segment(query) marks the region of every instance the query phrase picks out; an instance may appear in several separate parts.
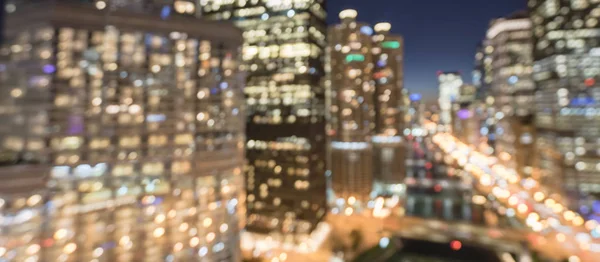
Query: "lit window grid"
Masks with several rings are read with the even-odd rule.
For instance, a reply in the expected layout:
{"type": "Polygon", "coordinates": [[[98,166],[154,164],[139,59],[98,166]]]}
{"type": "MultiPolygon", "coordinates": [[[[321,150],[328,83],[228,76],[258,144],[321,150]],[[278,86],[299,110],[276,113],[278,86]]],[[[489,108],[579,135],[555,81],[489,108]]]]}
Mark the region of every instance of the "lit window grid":
{"type": "Polygon", "coordinates": [[[376,132],[381,135],[395,136],[401,134],[404,127],[404,116],[408,102],[406,104],[403,82],[403,61],[404,57],[403,50],[404,43],[403,38],[390,35],[384,35],[377,43],[381,51],[377,54],[375,54],[374,63],[383,60],[383,55],[387,55],[385,66],[381,67],[377,65],[374,73],[381,72],[390,71],[391,75],[387,76],[387,83],[382,83],[376,79],[377,105],[378,108],[376,132]],[[395,41],[399,42],[401,47],[396,49],[385,48],[382,43],[388,41],[395,41]]]}
{"type": "Polygon", "coordinates": [[[504,32],[498,35],[492,42],[495,48],[492,54],[494,75],[492,91],[496,94],[509,96],[514,93],[523,92],[530,92],[534,89],[534,85],[530,76],[532,72],[532,61],[531,54],[532,44],[530,38],[516,39],[507,36],[507,34],[520,33],[520,30],[515,32],[504,32]],[[517,77],[516,83],[509,82],[513,76],[517,77]],[[509,50],[505,50],[507,45],[509,50]]]}
{"type": "MultiPolygon", "coordinates": [[[[356,21],[352,18],[345,18],[340,24],[329,27],[328,63],[327,68],[329,89],[329,135],[331,140],[329,162],[333,182],[332,186],[336,199],[353,199],[348,203],[358,200],[357,204],[367,203],[375,175],[384,183],[394,183],[396,177],[403,177],[403,167],[391,162],[386,160],[395,145],[371,145],[371,137],[375,135],[396,136],[402,127],[401,123],[404,119],[403,110],[403,103],[408,104],[403,98],[402,48],[390,48],[383,43],[393,41],[402,46],[402,38],[384,32],[373,36],[371,27],[356,21]],[[380,164],[381,168],[374,169],[373,162],[380,164]],[[350,166],[358,166],[358,168],[347,168],[350,166]]],[[[401,154],[391,153],[400,158],[401,154]]]]}
{"type": "Polygon", "coordinates": [[[443,73],[438,76],[439,80],[439,97],[438,101],[440,108],[440,119],[441,123],[446,125],[450,125],[452,120],[452,105],[453,99],[457,99],[460,95],[460,88],[463,84],[462,78],[459,74],[455,73],[443,73]]]}
{"type": "MultiPolygon", "coordinates": [[[[282,204],[277,208],[291,217],[304,216],[309,221],[302,221],[301,229],[312,230],[324,215],[325,193],[324,182],[321,175],[324,171],[324,149],[319,143],[318,139],[324,140],[324,90],[321,86],[323,71],[322,57],[325,45],[325,33],[324,10],[321,2],[312,0],[299,0],[278,3],[273,1],[261,2],[255,0],[239,2],[217,0],[203,3],[202,11],[205,17],[215,20],[232,20],[244,31],[245,43],[242,56],[246,59],[240,68],[246,72],[247,79],[245,91],[247,100],[248,132],[248,142],[254,141],[254,136],[260,136],[266,132],[253,133],[267,126],[271,128],[294,126],[299,130],[306,130],[314,134],[307,136],[318,140],[312,141],[301,138],[307,134],[295,134],[302,140],[300,148],[287,152],[310,159],[311,163],[310,177],[312,182],[306,195],[295,189],[295,183],[284,185],[298,193],[294,199],[284,199],[285,194],[273,193],[268,201],[257,201],[248,205],[249,209],[248,229],[252,231],[260,231],[276,229],[285,231],[283,218],[265,211],[273,208],[280,199],[282,204]],[[297,215],[293,211],[298,205],[311,208],[311,216],[305,211],[299,211],[297,215]],[[270,226],[272,219],[277,219],[280,223],[270,226]],[[257,48],[258,43],[265,43],[265,48],[257,48]],[[324,198],[314,197],[322,193],[324,198]]],[[[264,150],[262,146],[247,150],[247,157],[250,165],[246,167],[246,172],[253,172],[256,167],[251,163],[273,160],[283,164],[288,163],[282,155],[271,156],[269,151],[264,150]]],[[[278,178],[270,171],[256,171],[257,180],[268,182],[278,178]]],[[[287,144],[280,135],[264,142],[272,144],[287,144]]],[[[256,195],[248,191],[248,199],[256,195]]],[[[252,173],[247,173],[250,179],[252,173]]]]}
{"type": "MultiPolygon", "coordinates": [[[[66,187],[59,189],[63,192],[65,192],[64,196],[70,195],[69,199],[73,199],[74,201],[70,200],[65,202],[66,201],[56,201],[67,205],[59,208],[62,210],[74,210],[73,208],[80,206],[88,201],[93,201],[90,199],[100,197],[99,202],[95,204],[105,208],[109,205],[110,201],[111,190],[101,189],[107,187],[110,187],[110,184],[105,184],[104,179],[91,178],[93,179],[83,178],[76,179],[76,188],[66,187]],[[72,198],[73,194],[78,195],[74,192],[81,191],[82,190],[89,193],[79,193],[80,197],[72,198]],[[100,188],[99,191],[87,191],[89,187],[93,190],[96,188],[100,188]],[[107,196],[110,198],[101,197],[99,196],[107,196]]],[[[57,135],[59,136],[53,138],[52,141],[58,141],[53,143],[53,145],[56,145],[50,155],[57,155],[56,160],[57,164],[69,164],[74,167],[80,162],[93,162],[96,160],[104,161],[106,160],[113,161],[114,157],[111,159],[101,159],[100,157],[96,158],[94,154],[90,154],[87,158],[82,159],[81,157],[77,158],[73,158],[73,156],[79,156],[81,153],[76,153],[72,150],[84,150],[85,145],[82,146],[82,139],[77,136],[69,136],[65,137],[61,135],[57,135]],[[64,163],[64,161],[60,161],[62,156],[68,162],[64,163]],[[64,151],[71,152],[73,153],[64,153],[64,151]]],[[[81,86],[80,81],[74,77],[69,80],[68,76],[72,73],[66,73],[71,71],[80,71],[80,69],[67,68],[72,65],[73,67],[74,63],[69,61],[60,64],[56,64],[56,81],[48,81],[52,83],[47,83],[47,81],[40,80],[37,82],[48,85],[50,84],[57,89],[57,96],[61,94],[61,91],[65,92],[71,88],[85,88],[85,86],[81,86]],[[62,78],[67,78],[68,86],[58,80],[62,78]]],[[[88,32],[78,30],[77,34],[72,33],[75,30],[67,29],[61,30],[60,28],[59,32],[66,32],[62,37],[62,42],[59,42],[58,47],[59,48],[58,53],[63,58],[77,57],[82,57],[81,53],[72,52],[69,49],[70,44],[67,44],[67,41],[72,40],[73,35],[81,36],[73,42],[73,50],[78,51],[79,46],[82,46],[79,43],[85,39],[80,37],[88,32]]],[[[77,253],[79,258],[83,259],[87,258],[91,259],[90,254],[95,252],[98,247],[86,246],[86,243],[80,242],[82,243],[64,243],[63,252],[66,250],[70,250],[73,245],[78,246],[79,251],[77,253]]],[[[133,142],[123,142],[123,139],[118,139],[118,143],[120,147],[127,149],[131,146],[136,146],[140,144],[139,139],[132,140],[129,138],[130,141],[137,141],[130,144],[133,142]]],[[[61,104],[56,105],[57,109],[52,112],[57,117],[52,117],[51,119],[61,122],[65,122],[62,112],[58,107],[63,105],[61,104]]],[[[111,71],[110,68],[113,68],[112,62],[113,64],[115,62],[114,57],[108,56],[102,56],[102,61],[107,68],[111,71]]],[[[111,50],[110,45],[114,43],[113,41],[110,41],[110,37],[113,37],[115,32],[110,29],[107,30],[110,31],[106,34],[108,39],[102,39],[103,43],[107,44],[108,46],[107,50],[111,50]]],[[[63,218],[59,217],[54,217],[51,221],[61,221],[67,219],[73,219],[74,211],[69,212],[65,211],[66,217],[63,218]]],[[[70,99],[71,105],[76,104],[81,108],[86,106],[81,102],[91,100],[93,104],[96,97],[89,99],[84,99],[76,102],[70,99]]],[[[26,61],[31,59],[31,55],[25,53],[23,54],[15,54],[15,60],[22,59],[26,61]]],[[[125,93],[121,99],[123,103],[127,103],[127,101],[135,102],[134,97],[128,96],[125,93]]],[[[23,144],[32,144],[29,142],[24,142],[20,144],[22,144],[10,149],[31,150],[31,147],[24,147],[23,144]]],[[[92,83],[89,88],[90,90],[90,94],[95,94],[94,86],[96,82],[92,78],[92,83]]],[[[81,218],[86,217],[92,218],[97,216],[93,212],[85,215],[80,215],[81,218]]],[[[80,233],[84,233],[87,227],[83,227],[72,230],[80,233]]],[[[132,110],[130,105],[128,108],[130,110],[125,110],[124,115],[128,114],[132,111],[138,112],[138,109],[132,110]]],[[[66,177],[55,177],[59,185],[69,185],[58,182],[66,177]]],[[[95,143],[103,147],[109,147],[104,142],[95,143]]],[[[102,170],[104,174],[100,174],[101,177],[106,177],[108,170],[102,170]]],[[[76,170],[82,168],[85,164],[79,165],[74,169],[77,173],[78,171],[76,170]]],[[[237,223],[232,224],[231,228],[238,228],[237,221],[233,221],[237,223]]],[[[126,200],[117,197],[114,201],[118,203],[122,200],[126,200]]],[[[28,102],[28,99],[24,99],[16,103],[23,103],[28,102]]],[[[98,132],[93,129],[88,131],[92,134],[96,134],[98,132]]],[[[131,157],[133,152],[129,152],[127,155],[131,161],[131,157]]],[[[127,130],[127,124],[123,123],[124,128],[123,132],[127,130]]],[[[23,35],[21,39],[27,39],[28,36],[23,35]]],[[[20,98],[23,94],[18,94],[15,98],[20,98]]],[[[160,187],[164,192],[164,189],[169,189],[169,187],[164,187],[160,187]]],[[[60,194],[55,196],[56,200],[62,195],[60,194]]],[[[97,222],[100,223],[104,223],[109,225],[110,220],[109,218],[109,222],[97,222]]],[[[87,65],[88,67],[91,61],[87,61],[86,67],[87,65]]],[[[121,106],[119,106],[119,111],[123,111],[121,106]]],[[[103,217],[103,212],[97,214],[103,217]]],[[[54,246],[54,248],[60,249],[58,243],[58,246],[54,246]]],[[[27,119],[36,119],[38,118],[29,117],[27,119]]],[[[83,131],[79,130],[74,133],[80,133],[83,131]]],[[[45,160],[41,156],[38,160],[45,160]]],[[[95,225],[92,220],[90,226],[95,225]]],[[[106,77],[109,81],[114,79],[110,79],[110,77],[106,77]]],[[[114,122],[108,122],[108,120],[106,124],[111,124],[114,122]]],[[[142,165],[134,165],[139,168],[142,165]]],[[[119,178],[112,178],[116,181],[119,178]]],[[[108,97],[113,97],[116,95],[111,95],[108,97]]],[[[121,151],[118,158],[120,160],[121,151]]],[[[74,174],[68,174],[68,176],[72,176],[74,174]]],[[[143,67],[139,70],[144,71],[143,67]]],[[[239,177],[239,168],[237,174],[239,177]]],[[[188,96],[192,96],[195,94],[187,95],[188,96]]],[[[133,186],[132,190],[137,187],[133,186]]],[[[231,68],[235,68],[235,66],[231,66],[231,68]]],[[[108,74],[111,72],[106,72],[104,73],[108,74]]],[[[108,85],[112,85],[113,81],[108,85]]],[[[39,135],[47,135],[43,133],[39,135]]],[[[47,122],[45,123],[42,121],[43,124],[47,124],[47,122]]],[[[219,187],[214,187],[218,190],[219,187]]],[[[135,202],[135,197],[132,201],[135,202]]],[[[124,64],[126,62],[120,61],[124,64]]],[[[64,166],[68,169],[70,167],[64,166]]],[[[59,167],[63,170],[65,168],[59,167]]],[[[127,90],[125,87],[122,89],[127,90]]],[[[91,120],[89,119],[85,119],[83,120],[91,120]]],[[[135,139],[135,136],[131,137],[135,139]]],[[[164,179],[169,177],[163,177],[164,179]]],[[[106,99],[109,101],[111,99],[106,99]]],[[[146,187],[146,192],[148,189],[146,187]]],[[[27,43],[24,44],[27,46],[27,43]]],[[[35,147],[33,148],[40,149],[35,147]]],[[[84,132],[89,130],[85,130],[84,132]]],[[[217,105],[218,107],[218,100],[217,105]]],[[[45,54],[44,57],[45,60],[45,54]]],[[[172,133],[172,127],[171,130],[172,133]]]]}
{"type": "Polygon", "coordinates": [[[592,3],[588,1],[579,1],[580,6],[564,6],[566,2],[552,1],[531,2],[532,18],[534,25],[534,32],[536,37],[535,50],[536,63],[534,72],[539,89],[536,95],[537,124],[544,132],[539,135],[545,138],[538,140],[537,146],[555,154],[541,154],[540,164],[543,173],[551,177],[559,177],[566,186],[562,188],[570,191],[595,192],[593,182],[587,178],[587,172],[598,173],[594,170],[598,157],[593,150],[578,151],[583,152],[587,151],[584,156],[578,156],[575,152],[579,146],[575,141],[584,141],[584,149],[591,145],[597,146],[597,139],[598,135],[593,132],[595,125],[595,112],[598,106],[593,106],[587,110],[583,110],[579,107],[568,105],[573,97],[582,89],[586,89],[586,93],[594,94],[597,87],[583,87],[584,80],[591,77],[596,78],[596,59],[591,53],[597,45],[593,42],[598,40],[597,9],[600,3],[592,3]],[[573,65],[584,62],[586,71],[577,70],[573,65]],[[563,133],[567,131],[573,134],[559,137],[556,132],[563,133]],[[551,23],[556,16],[561,16],[562,20],[551,23]],[[569,10],[564,14],[558,14],[560,9],[569,10]],[[571,25],[575,29],[565,30],[567,24],[571,25]],[[556,72],[558,77],[552,77],[552,72],[556,72]],[[567,141],[561,145],[555,141],[567,141]],[[559,95],[565,91],[567,95],[559,95]],[[583,179],[577,181],[578,176],[583,179]],[[570,83],[562,86],[561,83],[570,83]]]}
{"type": "Polygon", "coordinates": [[[496,35],[493,39],[489,39],[491,53],[493,77],[491,85],[491,92],[494,97],[494,104],[498,112],[502,112],[504,116],[500,121],[497,129],[505,132],[496,134],[497,138],[495,153],[505,165],[512,167],[520,172],[524,172],[525,168],[533,166],[533,159],[523,153],[533,153],[532,145],[524,145],[520,143],[518,136],[525,127],[521,120],[533,114],[534,86],[532,75],[533,60],[532,56],[533,42],[530,31],[521,29],[517,30],[505,30],[496,35]]]}
{"type": "Polygon", "coordinates": [[[317,209],[313,207],[321,207],[321,203],[307,199],[299,201],[286,195],[285,192],[295,191],[299,193],[325,186],[319,184],[318,180],[312,178],[319,175],[314,172],[310,165],[310,145],[303,139],[272,141],[249,140],[247,144],[248,154],[253,161],[247,168],[248,213],[250,218],[248,222],[249,228],[264,230],[259,221],[269,221],[266,226],[270,230],[281,231],[285,233],[305,234],[310,232],[314,225],[310,222],[324,214],[324,208],[317,209]],[[284,220],[280,219],[273,220],[266,209],[268,205],[274,205],[278,210],[288,214],[284,220]],[[300,208],[304,210],[312,210],[310,214],[295,214],[294,208],[300,208]],[[315,216],[307,221],[298,219],[288,221],[291,214],[291,218],[302,215],[302,217],[307,218],[315,216]],[[303,225],[302,227],[298,227],[293,232],[294,225],[303,225]]]}
{"type": "Polygon", "coordinates": [[[318,40],[317,43],[323,44],[324,34],[319,32],[321,26],[317,24],[307,24],[308,13],[302,11],[310,6],[319,9],[319,4],[309,4],[313,1],[293,1],[292,6],[297,7],[296,14],[292,17],[279,6],[268,3],[262,6],[243,8],[247,5],[252,6],[251,2],[240,3],[217,1],[209,1],[203,8],[206,16],[212,19],[228,19],[227,10],[234,10],[233,19],[244,32],[246,43],[244,48],[243,55],[247,61],[241,67],[249,72],[246,91],[249,116],[261,115],[255,119],[257,123],[279,123],[294,122],[299,118],[322,114],[314,110],[310,110],[311,106],[320,103],[318,98],[323,94],[323,90],[316,89],[310,78],[308,84],[288,84],[291,80],[295,82],[303,81],[307,73],[314,74],[322,74],[319,70],[319,64],[314,62],[323,54],[323,48],[318,45],[308,43],[304,32],[309,32],[309,40],[318,40]],[[264,75],[264,70],[271,70],[277,63],[284,64],[280,74],[264,75]],[[275,41],[289,42],[281,45],[272,44],[265,47],[256,47],[255,42],[271,43],[275,41]],[[268,96],[263,96],[267,87],[269,88],[268,96]],[[277,91],[286,89],[291,91],[282,93],[277,91]],[[246,17],[238,22],[235,17],[246,17]],[[269,17],[264,23],[263,16],[269,17]],[[257,13],[252,10],[263,10],[257,13]],[[289,61],[292,57],[297,61],[289,61]],[[289,23],[294,24],[290,28],[289,23]]]}
{"type": "Polygon", "coordinates": [[[359,31],[366,24],[353,23],[344,23],[329,29],[330,41],[330,66],[331,96],[330,123],[335,133],[333,140],[338,141],[354,142],[352,141],[366,142],[375,127],[375,106],[374,101],[375,87],[372,83],[373,62],[371,54],[372,44],[371,37],[359,31]],[[354,54],[364,56],[364,61],[355,61],[347,62],[346,57],[354,54]]]}
{"type": "Polygon", "coordinates": [[[373,46],[371,36],[364,34],[360,29],[368,25],[348,20],[329,28],[328,66],[329,70],[328,74],[330,83],[330,110],[329,114],[330,136],[331,143],[364,143],[367,148],[354,150],[350,149],[341,150],[333,148],[333,144],[329,150],[329,168],[332,173],[332,188],[335,193],[335,197],[346,199],[353,197],[364,204],[368,201],[373,182],[372,164],[373,158],[372,149],[368,145],[370,136],[375,128],[375,86],[372,80],[373,66],[373,57],[371,53],[373,46]],[[347,61],[350,56],[363,57],[362,61],[347,61]]]}

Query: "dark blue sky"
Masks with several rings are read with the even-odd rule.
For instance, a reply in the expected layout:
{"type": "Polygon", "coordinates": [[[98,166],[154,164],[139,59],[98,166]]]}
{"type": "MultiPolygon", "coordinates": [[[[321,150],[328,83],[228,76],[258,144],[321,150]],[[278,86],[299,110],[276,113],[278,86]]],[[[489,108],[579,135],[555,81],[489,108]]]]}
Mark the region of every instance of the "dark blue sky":
{"type": "Polygon", "coordinates": [[[451,71],[462,70],[464,80],[470,83],[475,50],[476,46],[484,36],[491,19],[508,15],[515,11],[526,8],[526,0],[328,0],[329,24],[339,23],[338,12],[348,8],[356,9],[359,13],[358,20],[367,22],[373,25],[378,22],[386,21],[391,23],[393,32],[403,35],[405,42],[405,86],[411,92],[423,93],[428,100],[437,98],[437,87],[436,70],[451,71]]]}

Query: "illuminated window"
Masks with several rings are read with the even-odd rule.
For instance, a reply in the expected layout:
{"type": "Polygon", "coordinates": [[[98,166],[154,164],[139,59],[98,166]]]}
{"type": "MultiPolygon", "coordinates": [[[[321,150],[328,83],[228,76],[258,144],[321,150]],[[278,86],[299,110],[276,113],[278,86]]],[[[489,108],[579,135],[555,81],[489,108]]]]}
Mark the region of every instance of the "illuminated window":
{"type": "Polygon", "coordinates": [[[71,97],[68,95],[57,95],[55,98],[55,106],[60,107],[65,107],[70,105],[71,101],[71,97]]]}
{"type": "Polygon", "coordinates": [[[119,142],[119,146],[125,148],[131,148],[139,146],[140,142],[140,137],[138,136],[130,136],[126,137],[122,137],[119,142]]]}
{"type": "Polygon", "coordinates": [[[381,46],[384,48],[392,49],[396,49],[400,48],[400,43],[397,41],[384,41],[386,42],[382,42],[381,46]]]}
{"type": "Polygon", "coordinates": [[[159,175],[163,173],[164,171],[164,164],[162,163],[157,162],[155,163],[145,163],[142,168],[142,173],[146,175],[159,175]]]}
{"type": "Polygon", "coordinates": [[[70,173],[70,168],[67,166],[56,166],[52,168],[51,172],[51,176],[55,178],[67,177],[70,173]]]}
{"type": "Polygon", "coordinates": [[[358,61],[360,62],[365,61],[365,59],[364,55],[358,54],[350,54],[346,56],[346,62],[349,63],[354,61],[358,61]]]}
{"type": "Polygon", "coordinates": [[[110,139],[108,138],[95,138],[90,141],[90,146],[89,144],[90,149],[97,149],[108,148],[110,145],[110,139]]]}
{"type": "Polygon", "coordinates": [[[306,181],[298,180],[294,183],[294,187],[299,190],[307,190],[310,185],[310,182],[306,181]]]}
{"type": "Polygon", "coordinates": [[[175,11],[179,13],[183,13],[192,14],[195,12],[195,7],[194,3],[185,1],[183,0],[178,0],[180,1],[175,1],[174,6],[175,11]]]}
{"type": "Polygon", "coordinates": [[[178,162],[173,162],[171,168],[171,172],[174,174],[183,174],[188,173],[191,169],[191,165],[189,161],[176,161],[178,162]]]}
{"type": "Polygon", "coordinates": [[[175,137],[175,143],[179,145],[184,144],[188,144],[193,142],[193,136],[190,134],[180,134],[175,137]]]}
{"type": "Polygon", "coordinates": [[[113,168],[112,172],[113,176],[125,176],[132,175],[134,170],[133,165],[129,164],[120,164],[122,165],[117,165],[113,168]]]}
{"type": "Polygon", "coordinates": [[[306,43],[295,43],[293,44],[285,44],[281,45],[280,52],[280,57],[285,58],[304,57],[308,57],[311,53],[310,44],[306,43]]]}
{"type": "Polygon", "coordinates": [[[152,146],[161,146],[166,144],[168,140],[167,136],[165,135],[153,135],[148,137],[148,144],[152,146]]]}
{"type": "Polygon", "coordinates": [[[79,137],[67,137],[63,138],[58,138],[52,139],[51,143],[53,148],[59,150],[61,150],[76,149],[80,147],[83,141],[83,138],[79,137]]]}

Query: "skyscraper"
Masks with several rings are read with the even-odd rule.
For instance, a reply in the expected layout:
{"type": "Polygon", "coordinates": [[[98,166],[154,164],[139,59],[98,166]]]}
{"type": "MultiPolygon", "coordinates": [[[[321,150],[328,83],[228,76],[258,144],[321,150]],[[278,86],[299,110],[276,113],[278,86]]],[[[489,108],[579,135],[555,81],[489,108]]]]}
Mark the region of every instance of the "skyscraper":
{"type": "Polygon", "coordinates": [[[373,185],[373,148],[370,140],[376,126],[375,97],[376,91],[373,79],[374,67],[372,51],[373,45],[372,39],[373,31],[371,26],[356,21],[357,14],[356,10],[345,10],[340,13],[341,24],[330,27],[329,32],[329,73],[331,93],[330,122],[330,167],[332,175],[332,187],[337,199],[341,199],[350,205],[365,203],[369,200],[373,185]]]}
{"type": "Polygon", "coordinates": [[[475,99],[477,90],[474,85],[464,84],[460,88],[459,95],[452,107],[452,128],[454,135],[466,143],[477,145],[478,134],[480,130],[477,127],[479,123],[475,116],[476,106],[475,99]]]}
{"type": "Polygon", "coordinates": [[[407,126],[410,128],[423,128],[423,123],[425,119],[425,105],[422,101],[422,95],[418,93],[413,93],[409,95],[410,104],[409,102],[409,112],[408,110],[409,120],[407,126]]]}
{"type": "Polygon", "coordinates": [[[201,259],[212,261],[241,261],[239,234],[243,221],[244,184],[242,175],[244,134],[242,86],[238,76],[238,49],[242,44],[241,32],[230,24],[211,22],[170,12],[171,6],[159,7],[143,1],[9,1],[7,8],[6,45],[0,50],[3,57],[0,114],[3,123],[0,131],[2,163],[0,176],[14,185],[14,192],[0,190],[0,215],[15,218],[1,225],[0,243],[14,243],[3,247],[3,259],[22,261],[40,260],[47,261],[187,261],[201,259]]]}
{"type": "MultiPolygon", "coordinates": [[[[477,91],[476,98],[478,100],[485,100],[484,94],[486,93],[487,89],[488,82],[486,82],[486,77],[487,73],[485,63],[485,57],[486,59],[485,50],[486,41],[482,41],[482,43],[477,46],[474,63],[474,69],[472,73],[472,84],[476,87],[477,91]]],[[[491,83],[491,78],[490,81],[491,83]]]]}
{"type": "Polygon", "coordinates": [[[452,124],[452,106],[453,102],[457,101],[460,93],[460,88],[463,84],[462,75],[458,72],[438,72],[439,90],[439,97],[438,101],[440,109],[440,123],[448,127],[452,124]]]}
{"type": "Polygon", "coordinates": [[[409,104],[409,97],[404,85],[404,74],[403,70],[404,60],[404,43],[403,38],[390,32],[392,26],[388,23],[379,23],[374,26],[375,33],[373,37],[374,45],[372,50],[374,67],[373,72],[373,79],[375,83],[375,130],[372,138],[374,154],[374,174],[377,188],[385,193],[402,193],[404,179],[406,175],[405,164],[405,145],[403,139],[403,134],[406,127],[406,115],[409,104]]]}
{"type": "Polygon", "coordinates": [[[244,31],[243,62],[242,67],[246,73],[247,136],[246,153],[248,163],[246,173],[248,212],[248,230],[260,233],[280,232],[290,237],[290,241],[301,242],[315,229],[326,213],[325,152],[326,148],[325,122],[324,60],[326,27],[325,20],[324,0],[283,1],[275,0],[259,1],[201,0],[201,12],[207,18],[217,20],[231,20],[244,31]]]}
{"type": "Polygon", "coordinates": [[[597,1],[575,1],[529,0],[529,9],[533,23],[534,45],[533,51],[535,63],[533,70],[533,77],[537,85],[535,100],[536,126],[538,130],[537,146],[540,157],[539,167],[546,184],[552,185],[555,189],[568,193],[571,200],[570,204],[575,205],[587,195],[600,193],[600,150],[600,113],[600,88],[598,74],[600,67],[600,58],[598,12],[600,5],[597,1]]]}
{"type": "Polygon", "coordinates": [[[331,106],[329,132],[331,143],[330,167],[332,174],[332,186],[337,198],[350,205],[357,203],[364,203],[370,199],[374,181],[380,190],[387,191],[396,188],[402,183],[405,176],[403,138],[405,115],[408,97],[403,89],[403,39],[399,36],[390,33],[391,27],[390,23],[379,23],[373,28],[366,24],[355,21],[358,13],[354,10],[344,10],[340,14],[341,23],[329,28],[329,74],[331,94],[330,99],[331,106]]]}
{"type": "Polygon", "coordinates": [[[477,128],[479,129],[478,140],[477,145],[482,151],[493,155],[496,142],[496,136],[495,132],[496,124],[494,102],[490,92],[491,84],[493,80],[493,72],[492,58],[491,56],[494,49],[489,40],[486,37],[482,42],[477,49],[475,57],[475,67],[473,73],[473,84],[476,89],[474,116],[475,120],[478,124],[477,128]]]}
{"type": "Polygon", "coordinates": [[[534,162],[534,141],[535,129],[533,125],[534,90],[535,86],[531,75],[533,63],[532,53],[533,45],[531,33],[531,22],[526,12],[518,12],[506,18],[502,18],[492,21],[487,32],[487,40],[490,44],[493,77],[490,92],[493,98],[496,112],[493,116],[498,123],[495,130],[497,141],[495,152],[502,164],[516,170],[521,174],[531,175],[534,162]]]}

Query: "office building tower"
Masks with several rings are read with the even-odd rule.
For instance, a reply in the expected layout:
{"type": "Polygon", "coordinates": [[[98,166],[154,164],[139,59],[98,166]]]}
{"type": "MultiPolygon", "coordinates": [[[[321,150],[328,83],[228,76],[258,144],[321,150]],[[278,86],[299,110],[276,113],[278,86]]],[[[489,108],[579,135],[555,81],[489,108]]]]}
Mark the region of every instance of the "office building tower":
{"type": "Polygon", "coordinates": [[[403,38],[390,32],[392,26],[388,23],[379,23],[374,26],[375,32],[372,52],[374,65],[373,76],[375,83],[375,132],[372,138],[374,154],[374,176],[376,183],[377,191],[385,193],[402,193],[404,180],[406,172],[405,167],[405,145],[403,141],[403,134],[406,127],[406,113],[409,102],[408,94],[404,87],[403,62],[404,56],[403,51],[404,45],[403,38]]]}
{"type": "Polygon", "coordinates": [[[475,67],[473,73],[473,78],[472,82],[476,89],[476,93],[474,105],[474,118],[476,119],[479,132],[474,134],[478,137],[476,145],[481,151],[493,155],[496,142],[496,137],[495,130],[496,124],[494,102],[490,92],[491,84],[493,80],[492,65],[492,59],[491,55],[494,49],[489,40],[485,38],[477,48],[475,58],[475,67]]]}
{"type": "Polygon", "coordinates": [[[508,17],[493,20],[487,32],[487,39],[490,44],[492,63],[492,80],[490,92],[494,100],[494,106],[496,110],[494,117],[497,122],[495,133],[497,139],[495,153],[501,163],[508,167],[515,169],[520,174],[529,175],[533,172],[534,149],[533,102],[535,85],[531,76],[533,63],[532,52],[533,45],[531,33],[531,23],[526,13],[518,12],[508,17]]]}
{"type": "Polygon", "coordinates": [[[483,43],[477,46],[476,51],[474,63],[474,68],[472,72],[472,83],[476,88],[477,92],[476,99],[481,100],[484,92],[483,87],[485,83],[485,73],[486,73],[484,65],[484,50],[483,43]]]}
{"type": "Polygon", "coordinates": [[[459,91],[459,95],[457,101],[457,103],[464,104],[468,104],[473,103],[476,99],[477,89],[475,85],[471,84],[464,84],[460,87],[459,91]]]}
{"type": "Polygon", "coordinates": [[[407,126],[411,129],[424,127],[423,125],[425,118],[425,105],[422,101],[422,95],[419,93],[413,93],[409,95],[409,101],[408,120],[407,126]]]}
{"type": "Polygon", "coordinates": [[[403,140],[402,136],[405,126],[405,112],[408,105],[408,97],[403,88],[403,38],[391,33],[391,25],[387,23],[379,23],[373,28],[366,24],[356,21],[357,12],[353,10],[344,10],[340,14],[341,23],[329,28],[329,37],[328,72],[330,80],[330,99],[331,107],[329,127],[330,142],[330,167],[332,175],[332,188],[339,201],[352,205],[357,202],[364,203],[369,200],[375,182],[375,191],[382,193],[393,191],[402,191],[402,183],[405,175],[403,140]]]}
{"type": "Polygon", "coordinates": [[[452,123],[452,105],[458,98],[461,86],[463,85],[463,81],[460,73],[456,72],[438,72],[439,90],[439,97],[438,101],[440,109],[440,124],[444,125],[448,130],[452,123]]]}
{"type": "Polygon", "coordinates": [[[171,7],[157,8],[144,1],[10,1],[7,6],[6,44],[2,49],[0,118],[3,122],[0,134],[2,187],[13,184],[15,192],[1,190],[0,216],[14,218],[0,223],[0,243],[12,243],[2,247],[2,260],[17,261],[241,261],[239,232],[243,224],[244,202],[243,162],[244,128],[242,88],[238,71],[238,50],[242,43],[241,31],[229,24],[212,22],[171,12],[171,7]]]}
{"type": "Polygon", "coordinates": [[[597,197],[600,192],[600,150],[600,107],[600,88],[598,72],[600,68],[599,43],[600,37],[597,32],[600,28],[597,11],[600,7],[600,3],[593,1],[578,1],[530,0],[529,5],[534,37],[534,46],[533,51],[535,63],[533,69],[533,77],[536,83],[535,106],[537,137],[536,144],[540,158],[539,167],[545,183],[554,187],[558,191],[567,193],[574,207],[589,194],[597,197]]]}
{"type": "Polygon", "coordinates": [[[202,0],[201,12],[207,19],[232,21],[244,32],[243,61],[242,67],[246,74],[247,137],[246,150],[247,163],[246,176],[248,216],[247,230],[257,233],[282,233],[287,242],[306,243],[306,239],[324,217],[326,213],[326,193],[325,164],[326,154],[324,67],[326,24],[325,0],[287,1],[266,0],[256,1],[202,0]]]}
{"type": "Polygon", "coordinates": [[[371,138],[376,128],[375,103],[376,87],[373,79],[374,67],[372,51],[373,47],[372,35],[373,31],[371,26],[356,21],[357,14],[356,10],[345,10],[340,13],[341,23],[330,27],[328,36],[329,42],[328,54],[329,60],[328,70],[330,85],[330,112],[329,126],[330,144],[330,161],[329,165],[332,175],[332,188],[337,199],[341,199],[350,205],[369,202],[373,184],[373,147],[371,143],[371,138]]]}
{"type": "Polygon", "coordinates": [[[494,49],[490,41],[486,38],[477,46],[476,51],[474,65],[474,69],[472,75],[472,83],[476,88],[476,100],[485,100],[489,94],[490,86],[493,80],[492,68],[492,59],[491,55],[494,49]]]}
{"type": "Polygon", "coordinates": [[[453,103],[452,108],[453,112],[452,119],[452,129],[455,136],[465,143],[477,145],[478,135],[475,133],[479,133],[478,122],[476,116],[476,103],[475,99],[477,91],[475,85],[465,84],[460,88],[458,99],[453,103]]]}

